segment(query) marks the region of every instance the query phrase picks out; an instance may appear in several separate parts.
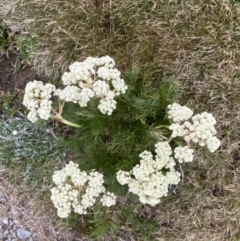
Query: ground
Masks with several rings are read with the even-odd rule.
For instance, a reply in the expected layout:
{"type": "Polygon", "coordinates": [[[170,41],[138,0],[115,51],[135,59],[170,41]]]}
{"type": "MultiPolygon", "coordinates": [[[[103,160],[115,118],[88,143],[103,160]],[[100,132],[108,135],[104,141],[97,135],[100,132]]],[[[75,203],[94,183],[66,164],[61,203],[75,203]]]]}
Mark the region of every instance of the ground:
{"type": "MultiPolygon", "coordinates": [[[[31,241],[48,241],[52,240],[61,241],[74,241],[83,240],[76,237],[75,238],[73,233],[70,232],[62,227],[57,227],[52,221],[46,213],[44,215],[44,210],[37,209],[41,204],[41,198],[38,200],[32,198],[27,187],[19,186],[13,186],[6,180],[2,178],[0,180],[0,191],[1,195],[0,204],[0,223],[1,235],[0,239],[11,241],[15,240],[16,241],[24,240],[31,241]],[[30,237],[26,238],[21,238],[17,239],[15,233],[20,229],[30,233],[30,237]],[[11,236],[11,239],[7,238],[11,236]]],[[[1,174],[7,171],[4,167],[0,167],[1,174]]]]}
{"type": "MultiPolygon", "coordinates": [[[[42,197],[32,196],[29,188],[21,183],[17,183],[20,185],[11,185],[8,180],[9,176],[11,176],[11,170],[6,167],[1,165],[0,170],[1,175],[0,180],[0,240],[17,241],[23,240],[32,241],[74,241],[85,240],[78,236],[74,235],[74,233],[52,221],[47,212],[47,210],[42,207],[41,200],[42,197]],[[30,237],[23,239],[17,239],[16,233],[19,228],[31,233],[30,237]]],[[[0,87],[1,98],[10,93],[15,94],[25,87],[26,83],[35,79],[41,79],[37,73],[33,66],[25,65],[27,66],[21,66],[21,60],[18,53],[9,52],[6,54],[1,53],[0,62],[0,87]]],[[[14,104],[19,105],[19,101],[14,104]]]]}
{"type": "MultiPolygon", "coordinates": [[[[29,0],[0,0],[0,15],[6,24],[16,36],[17,45],[21,50],[26,61],[30,60],[37,69],[48,76],[61,76],[72,62],[82,60],[89,56],[102,56],[107,54],[115,59],[118,68],[123,72],[129,69],[134,64],[149,72],[155,72],[154,76],[158,79],[174,75],[182,93],[181,104],[187,104],[193,108],[195,113],[207,111],[213,114],[217,121],[218,138],[221,139],[221,146],[216,153],[210,154],[202,149],[196,153],[194,162],[183,167],[184,175],[184,182],[176,188],[176,195],[170,195],[162,200],[161,204],[155,208],[145,207],[143,217],[152,217],[157,224],[156,231],[149,231],[150,224],[145,224],[147,232],[152,232],[162,241],[191,241],[240,241],[240,235],[239,225],[240,215],[239,203],[240,199],[240,171],[239,167],[240,147],[239,139],[240,133],[239,125],[240,119],[240,47],[239,31],[240,27],[240,3],[236,0],[166,0],[152,1],[140,0],[134,1],[130,0],[68,1],[53,0],[49,1],[29,0]]],[[[31,71],[32,67],[21,66],[18,54],[12,57],[9,49],[9,59],[2,55],[0,65],[0,69],[5,77],[1,77],[1,97],[7,96],[7,91],[16,92],[24,86],[25,78],[19,78],[24,76],[30,80],[35,77],[35,73],[31,71]],[[9,65],[7,72],[2,67],[9,65]],[[14,72],[19,70],[19,76],[14,72]],[[8,62],[12,58],[13,63],[8,62]]],[[[29,166],[25,166],[25,158],[19,165],[11,164],[14,168],[11,175],[25,175],[24,170],[29,167],[35,176],[35,162],[29,158],[29,166]]],[[[137,221],[133,223],[126,221],[120,226],[130,232],[136,230],[137,221]]],[[[42,167],[40,163],[38,169],[43,171],[42,176],[50,175],[48,167],[42,167]]],[[[60,160],[51,170],[55,170],[63,164],[60,160]]],[[[137,230],[137,237],[141,237],[143,226],[137,230]]],[[[21,98],[15,103],[21,107],[21,98]]],[[[128,210],[135,210],[135,206],[131,205],[128,210]]],[[[45,182],[46,190],[49,182],[45,182]]],[[[27,113],[22,113],[25,119],[27,113]]],[[[124,238],[119,240],[132,240],[124,238]]],[[[4,125],[3,120],[0,125],[4,125]]]]}
{"type": "Polygon", "coordinates": [[[22,66],[20,56],[17,52],[7,52],[6,54],[2,53],[0,60],[0,75],[1,91],[7,92],[6,91],[14,92],[24,88],[27,82],[28,82],[34,79],[39,79],[37,72],[33,67],[28,65],[22,66]]]}

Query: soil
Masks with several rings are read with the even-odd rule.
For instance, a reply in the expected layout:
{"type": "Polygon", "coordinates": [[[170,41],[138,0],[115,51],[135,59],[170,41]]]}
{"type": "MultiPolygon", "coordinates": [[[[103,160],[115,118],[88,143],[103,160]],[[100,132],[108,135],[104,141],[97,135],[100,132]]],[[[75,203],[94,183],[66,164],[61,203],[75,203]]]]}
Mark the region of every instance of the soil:
{"type": "Polygon", "coordinates": [[[33,66],[27,65],[22,65],[21,61],[20,54],[16,52],[12,52],[8,53],[4,53],[0,54],[0,91],[2,92],[6,92],[8,91],[13,93],[16,92],[20,89],[24,89],[27,82],[32,81],[35,79],[39,80],[39,76],[33,66]]]}

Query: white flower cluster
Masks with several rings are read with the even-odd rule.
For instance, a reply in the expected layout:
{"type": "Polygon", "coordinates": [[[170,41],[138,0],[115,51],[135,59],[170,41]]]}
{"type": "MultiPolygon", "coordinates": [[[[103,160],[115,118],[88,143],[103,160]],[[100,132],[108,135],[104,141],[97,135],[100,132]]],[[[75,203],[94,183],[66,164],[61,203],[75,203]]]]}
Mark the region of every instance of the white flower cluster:
{"type": "Polygon", "coordinates": [[[175,123],[180,122],[186,120],[187,120],[192,117],[193,113],[193,111],[187,107],[186,106],[182,106],[176,103],[172,103],[174,104],[168,105],[168,118],[173,120],[175,123]]]}
{"type": "Polygon", "coordinates": [[[53,181],[57,187],[51,188],[51,199],[54,205],[58,210],[58,216],[62,218],[67,218],[73,207],[74,212],[80,214],[86,214],[88,208],[92,207],[96,202],[98,197],[102,196],[100,200],[103,206],[110,207],[116,203],[116,196],[112,193],[105,191],[103,176],[101,173],[95,171],[88,174],[84,171],[80,171],[78,165],[72,162],[71,162],[62,169],[54,172],[53,177],[53,181]]]}
{"type": "Polygon", "coordinates": [[[101,197],[100,201],[104,207],[105,206],[110,207],[110,206],[115,205],[116,201],[116,197],[113,193],[109,192],[105,192],[107,193],[103,194],[102,199],[101,197]]]}
{"type": "Polygon", "coordinates": [[[182,147],[181,146],[174,148],[174,157],[180,162],[178,163],[188,162],[192,162],[193,160],[193,154],[194,150],[193,149],[189,149],[191,148],[187,146],[182,147]]]}
{"type": "Polygon", "coordinates": [[[122,170],[118,171],[116,176],[119,183],[122,185],[128,184],[129,191],[139,196],[140,202],[154,206],[160,202],[160,198],[167,195],[169,185],[176,185],[180,180],[180,172],[175,171],[174,167],[175,163],[174,159],[170,156],[172,152],[171,148],[167,142],[160,142],[155,145],[157,154],[154,158],[151,152],[145,151],[140,154],[140,164],[137,164],[131,171],[127,172],[122,170]],[[163,168],[167,170],[166,172],[162,171],[163,168]]]}
{"type": "Polygon", "coordinates": [[[195,115],[191,119],[192,111],[186,107],[185,108],[176,104],[172,104],[174,105],[169,106],[170,111],[169,117],[175,122],[170,126],[170,130],[172,130],[172,136],[173,138],[178,136],[183,137],[185,141],[189,144],[191,141],[200,145],[201,146],[207,146],[207,147],[211,153],[217,150],[221,144],[218,138],[215,136],[217,132],[214,126],[216,122],[215,118],[213,117],[211,113],[205,112],[195,115]]]}
{"type": "Polygon", "coordinates": [[[111,115],[116,108],[116,102],[114,99],[114,97],[125,93],[127,89],[124,80],[120,78],[120,71],[114,68],[115,64],[114,60],[108,56],[103,57],[99,58],[88,57],[85,61],[81,62],[76,62],[69,66],[70,72],[65,72],[62,77],[62,83],[67,86],[62,90],[57,90],[56,94],[59,98],[68,102],[78,103],[81,107],[85,107],[92,97],[101,97],[100,103],[98,106],[99,110],[104,114],[111,115]]]}
{"type": "Polygon", "coordinates": [[[34,80],[34,81],[28,83],[25,89],[25,93],[23,103],[30,111],[27,118],[32,122],[36,122],[40,118],[45,120],[49,120],[52,109],[52,102],[51,98],[54,96],[58,96],[63,101],[77,103],[82,107],[86,107],[88,103],[92,98],[97,97],[101,98],[98,107],[103,114],[111,115],[116,108],[115,96],[126,93],[127,87],[123,79],[120,78],[120,71],[114,68],[115,64],[114,60],[108,56],[103,57],[99,58],[88,57],[84,62],[76,62],[69,66],[70,72],[65,72],[62,77],[62,82],[66,87],[63,89],[58,89],[53,85],[49,83],[44,85],[43,82],[34,80]]]}
{"type": "Polygon", "coordinates": [[[54,85],[48,83],[44,85],[42,81],[38,81],[34,80],[33,82],[30,82],[26,85],[24,98],[23,101],[23,105],[27,107],[28,111],[29,109],[30,111],[28,114],[28,118],[31,122],[35,123],[38,119],[39,118],[46,120],[48,120],[50,117],[51,112],[52,108],[52,99],[51,101],[52,95],[56,89],[54,85]]]}

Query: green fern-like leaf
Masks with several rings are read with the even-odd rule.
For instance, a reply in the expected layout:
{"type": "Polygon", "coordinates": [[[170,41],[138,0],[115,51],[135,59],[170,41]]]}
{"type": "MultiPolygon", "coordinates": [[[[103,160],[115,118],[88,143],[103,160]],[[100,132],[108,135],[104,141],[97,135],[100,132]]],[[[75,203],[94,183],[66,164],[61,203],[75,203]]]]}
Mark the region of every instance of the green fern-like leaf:
{"type": "MultiPolygon", "coordinates": [[[[89,170],[94,169],[103,172],[105,177],[111,188],[118,185],[115,175],[119,169],[128,170],[132,169],[139,161],[139,154],[145,150],[153,151],[155,143],[161,139],[161,132],[158,128],[169,124],[166,118],[166,113],[167,105],[176,100],[178,96],[176,85],[174,83],[174,77],[160,81],[156,76],[156,65],[145,66],[144,71],[140,70],[138,67],[134,66],[132,70],[125,73],[124,77],[126,82],[129,87],[126,94],[116,97],[117,107],[114,111],[111,116],[104,115],[98,109],[99,99],[92,99],[86,108],[79,108],[79,106],[72,104],[66,104],[65,109],[65,116],[72,121],[82,126],[76,134],[67,140],[65,144],[79,155],[79,165],[89,170]],[[151,81],[156,81],[153,88],[150,92],[148,86],[151,81]]],[[[168,129],[165,129],[164,135],[168,136],[168,129]]]]}

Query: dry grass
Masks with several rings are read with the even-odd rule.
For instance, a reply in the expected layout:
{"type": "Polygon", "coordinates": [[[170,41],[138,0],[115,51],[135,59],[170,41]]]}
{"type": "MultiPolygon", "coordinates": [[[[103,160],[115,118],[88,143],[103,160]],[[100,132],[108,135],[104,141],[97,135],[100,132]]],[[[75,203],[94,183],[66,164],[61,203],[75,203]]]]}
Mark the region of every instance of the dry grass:
{"type": "Polygon", "coordinates": [[[222,145],[218,153],[213,155],[203,152],[199,152],[194,163],[183,167],[185,174],[184,184],[178,187],[177,194],[164,199],[159,208],[147,212],[146,217],[154,217],[159,227],[155,234],[159,240],[186,240],[213,241],[240,240],[239,222],[240,218],[239,202],[240,198],[240,171],[239,167],[240,147],[239,131],[240,113],[240,40],[239,36],[240,24],[240,6],[237,1],[225,0],[209,0],[167,1],[126,0],[106,1],[60,1],[54,0],[50,2],[35,0],[2,0],[1,12],[9,26],[18,30],[24,35],[36,36],[36,42],[32,42],[31,49],[31,56],[36,66],[42,71],[48,74],[61,70],[65,70],[70,63],[76,60],[81,60],[90,55],[99,56],[107,54],[115,58],[120,68],[124,70],[134,63],[142,66],[152,62],[156,63],[163,75],[175,74],[183,94],[182,103],[190,102],[198,112],[206,110],[212,112],[217,119],[219,136],[222,140],[222,145]]]}
{"type": "Polygon", "coordinates": [[[133,63],[143,65],[149,62],[157,62],[160,68],[165,68],[169,66],[169,63],[175,60],[179,48],[190,45],[182,37],[184,33],[178,34],[179,26],[175,26],[173,21],[180,8],[180,12],[184,10],[185,6],[180,6],[176,4],[168,4],[166,0],[155,2],[142,0],[136,1],[126,0],[122,1],[118,0],[114,1],[99,0],[85,1],[75,1],[61,2],[54,0],[49,3],[37,0],[28,1],[13,0],[15,1],[2,0],[2,6],[0,11],[5,18],[5,22],[15,31],[20,32],[30,38],[35,38],[34,44],[30,43],[31,47],[31,56],[35,65],[48,74],[61,70],[66,70],[70,63],[77,60],[81,60],[90,55],[99,56],[108,54],[118,60],[118,65],[123,69],[133,64],[133,63]]]}

